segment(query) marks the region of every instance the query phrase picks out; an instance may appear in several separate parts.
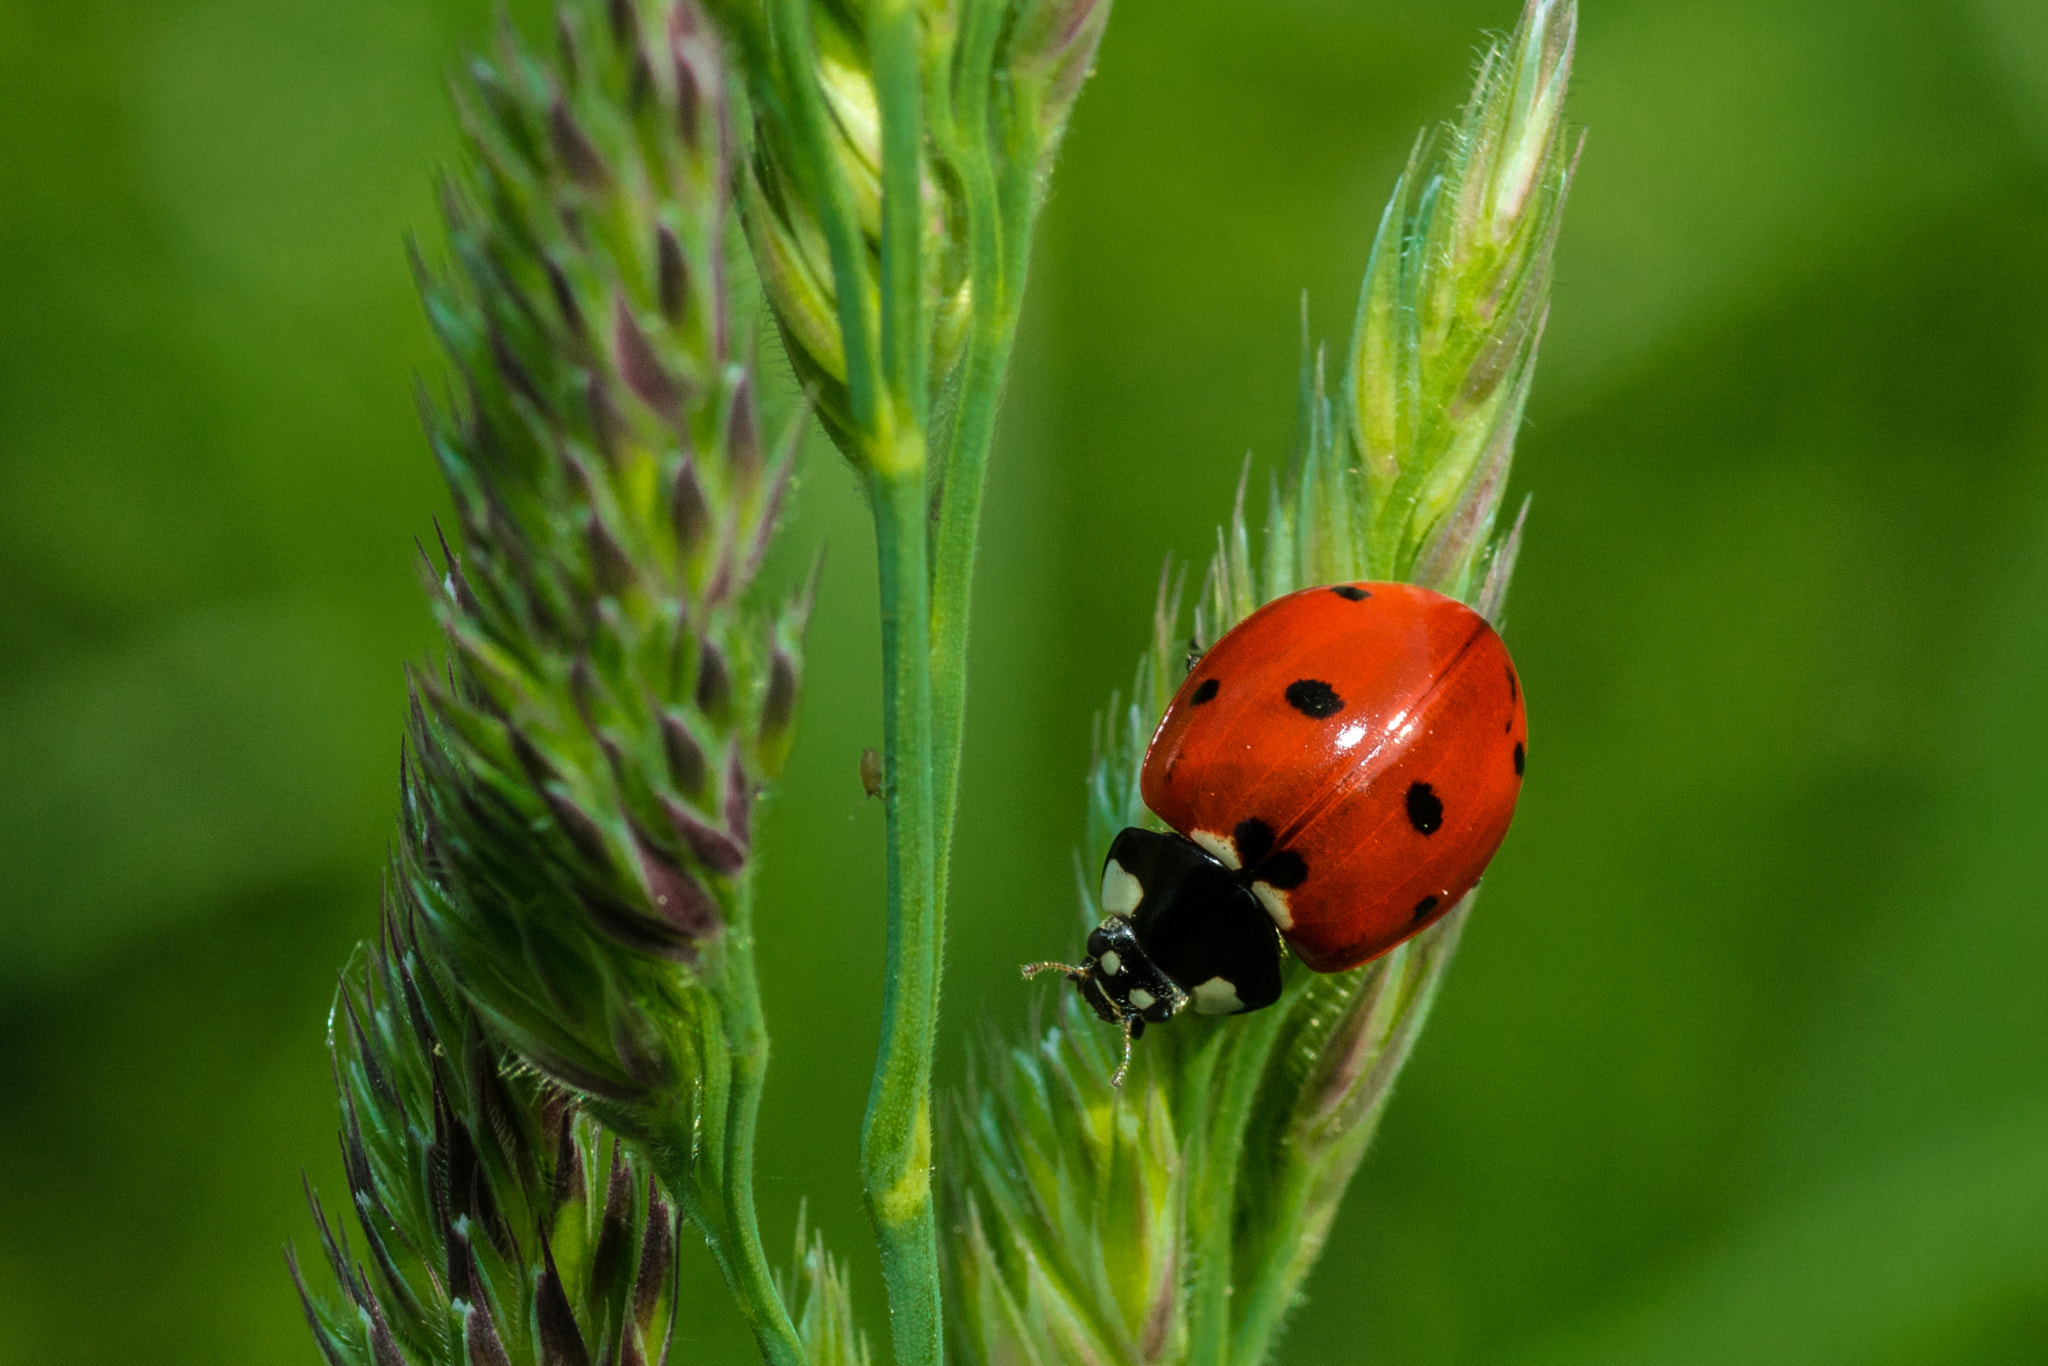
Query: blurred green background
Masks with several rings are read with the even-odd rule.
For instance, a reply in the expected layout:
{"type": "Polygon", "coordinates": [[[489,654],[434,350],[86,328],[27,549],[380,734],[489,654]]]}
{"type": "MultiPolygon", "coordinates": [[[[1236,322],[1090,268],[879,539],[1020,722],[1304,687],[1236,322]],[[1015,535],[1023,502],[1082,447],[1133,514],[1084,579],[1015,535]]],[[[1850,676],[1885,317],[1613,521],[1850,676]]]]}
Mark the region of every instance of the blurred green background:
{"type": "MultiPolygon", "coordinates": [[[[2048,7],[2035,0],[1588,0],[1574,113],[1591,130],[1560,253],[1555,307],[1516,482],[1537,496],[1508,630],[1531,695],[1534,758],[1520,820],[1284,1353],[1293,1364],[2048,1363],[2048,7]]],[[[296,1178],[341,1190],[322,1031],[334,970],[370,924],[394,797],[403,662],[432,643],[408,556],[442,506],[408,391],[435,364],[400,251],[406,229],[431,230],[430,174],[452,145],[441,73],[489,21],[483,0],[8,0],[0,6],[0,1363],[310,1363],[278,1245],[309,1236],[296,1178]]],[[[1340,351],[1372,226],[1417,128],[1455,109],[1482,30],[1511,24],[1514,0],[1121,0],[1049,205],[989,503],[942,1066],[957,1080],[977,1025],[1024,1018],[1014,965],[1066,943],[1090,716],[1129,675],[1163,554],[1204,555],[1248,449],[1269,461],[1290,438],[1299,296],[1340,351]]],[[[801,1198],[880,1306],[853,1177],[880,977],[880,825],[855,766],[879,732],[871,558],[850,476],[814,451],[790,536],[830,542],[798,758],[768,818],[763,960],[777,1049],[761,1153],[768,1227],[789,1230],[801,1198]]],[[[683,1360],[747,1361],[751,1353],[700,1257],[701,1304],[683,1360]]]]}

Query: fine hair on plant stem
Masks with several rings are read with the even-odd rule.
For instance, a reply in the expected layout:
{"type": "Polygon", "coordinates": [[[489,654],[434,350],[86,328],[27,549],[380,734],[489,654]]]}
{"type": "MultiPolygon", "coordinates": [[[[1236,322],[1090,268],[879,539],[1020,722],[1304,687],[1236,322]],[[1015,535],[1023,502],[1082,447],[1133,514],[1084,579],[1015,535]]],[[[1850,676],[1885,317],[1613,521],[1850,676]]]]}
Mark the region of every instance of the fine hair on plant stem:
{"type": "MultiPolygon", "coordinates": [[[[1289,969],[1277,1007],[1149,1037],[1119,1090],[1119,1039],[1065,1001],[1021,1043],[991,1039],[968,1095],[939,1105],[932,1076],[964,715],[968,618],[983,490],[1039,210],[1110,13],[1109,0],[562,0],[543,36],[502,24],[455,83],[462,150],[441,191],[442,236],[413,260],[446,367],[420,407],[455,513],[418,557],[442,649],[411,672],[398,825],[377,932],[345,968],[329,1021],[348,1200],[314,1207],[330,1290],[293,1271],[320,1354],[334,1365],[666,1362],[699,1306],[679,1304],[679,1240],[702,1239],[766,1362],[865,1365],[873,1353],[841,1265],[806,1227],[778,1272],[755,1213],[754,1150],[771,1044],[754,955],[776,912],[757,900],[757,816],[795,744],[815,572],[778,582],[768,565],[808,426],[822,431],[859,480],[874,518],[883,667],[883,746],[870,786],[886,806],[887,923],[882,1031],[859,1147],[894,1362],[1262,1362],[1269,1357],[1473,907],[1347,974],[1289,969]],[[801,402],[771,402],[760,367],[788,364],[801,402]]],[[[1253,526],[1242,488],[1197,591],[1168,574],[1131,693],[1105,714],[1086,788],[1090,847],[1124,826],[1159,826],[1137,797],[1137,768],[1189,632],[1211,641],[1263,602],[1300,586],[1366,577],[1409,580],[1464,600],[1498,625],[1523,526],[1498,523],[1547,306],[1550,260],[1573,154],[1562,116],[1576,18],[1569,0],[1530,0],[1515,31],[1488,51],[1463,116],[1414,156],[1371,243],[1352,344],[1337,368],[1304,338],[1299,441],[1253,526]]]]}

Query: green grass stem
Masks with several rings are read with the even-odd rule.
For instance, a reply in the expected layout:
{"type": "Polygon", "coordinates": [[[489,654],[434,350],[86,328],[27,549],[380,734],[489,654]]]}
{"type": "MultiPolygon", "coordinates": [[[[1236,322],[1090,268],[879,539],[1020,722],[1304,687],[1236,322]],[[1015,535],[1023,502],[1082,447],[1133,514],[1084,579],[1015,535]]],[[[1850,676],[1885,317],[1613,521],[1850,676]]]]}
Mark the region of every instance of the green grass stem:
{"type": "Polygon", "coordinates": [[[888,915],[882,1034],[862,1135],[864,1193],[878,1241],[889,1298],[892,1337],[899,1366],[932,1366],[942,1358],[940,1298],[931,1173],[931,1071],[938,1005],[941,923],[935,883],[935,834],[931,755],[932,739],[926,501],[922,467],[904,475],[877,474],[870,482],[879,562],[884,676],[884,794],[887,813],[888,915]]]}
{"type": "Polygon", "coordinates": [[[770,1366],[805,1366],[806,1354],[763,1252],[754,1197],[754,1158],[756,1129],[769,1058],[770,1041],[759,997],[752,924],[753,878],[741,881],[723,949],[727,957],[727,990],[720,995],[726,1034],[731,1053],[731,1084],[724,1133],[723,1215],[730,1242],[726,1272],[740,1309],[770,1366]]]}

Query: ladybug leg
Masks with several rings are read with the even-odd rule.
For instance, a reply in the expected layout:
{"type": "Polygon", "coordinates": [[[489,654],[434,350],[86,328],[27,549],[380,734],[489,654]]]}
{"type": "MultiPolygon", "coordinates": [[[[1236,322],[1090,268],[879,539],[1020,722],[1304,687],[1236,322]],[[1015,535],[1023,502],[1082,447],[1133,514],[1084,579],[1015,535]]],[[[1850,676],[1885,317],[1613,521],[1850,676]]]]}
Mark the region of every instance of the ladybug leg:
{"type": "Polygon", "coordinates": [[[1122,1021],[1123,1045],[1122,1057],[1119,1065],[1109,1081],[1113,1088],[1121,1088],[1132,1060],[1133,1052],[1133,1044],[1136,1028],[1142,1027],[1142,1021],[1135,1016],[1125,1015],[1122,1021]]]}

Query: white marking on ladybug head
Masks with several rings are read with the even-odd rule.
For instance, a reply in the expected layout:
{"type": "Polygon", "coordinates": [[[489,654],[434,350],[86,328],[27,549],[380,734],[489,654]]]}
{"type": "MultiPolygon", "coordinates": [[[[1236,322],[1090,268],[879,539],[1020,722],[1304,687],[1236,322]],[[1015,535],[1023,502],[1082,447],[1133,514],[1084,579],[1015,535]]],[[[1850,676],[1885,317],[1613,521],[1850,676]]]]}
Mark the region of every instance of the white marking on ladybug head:
{"type": "Polygon", "coordinates": [[[1220,977],[1213,977],[1193,988],[1191,995],[1193,1008],[1200,1014],[1219,1015],[1237,1013],[1243,1009],[1243,1004],[1236,991],[1234,984],[1220,977]]]}
{"type": "Polygon", "coordinates": [[[1138,1010],[1145,1010],[1155,1004],[1156,998],[1149,992],[1141,988],[1133,988],[1128,995],[1128,999],[1131,1006],[1138,1010]]]}
{"type": "Polygon", "coordinates": [[[1103,953],[1098,960],[1103,975],[1110,977],[1118,976],[1121,972],[1122,966],[1120,957],[1115,950],[1108,950],[1103,953]]]}
{"type": "Polygon", "coordinates": [[[1270,915],[1277,927],[1283,931],[1290,930],[1294,925],[1287,893],[1263,881],[1256,881],[1251,885],[1251,890],[1270,915]]]}
{"type": "Polygon", "coordinates": [[[1128,917],[1136,910],[1143,897],[1143,889],[1138,879],[1113,859],[1105,864],[1101,893],[1102,909],[1108,914],[1128,917]]]}
{"type": "Polygon", "coordinates": [[[1229,836],[1198,830],[1190,835],[1194,842],[1233,871],[1241,869],[1241,861],[1234,842],[1229,836]]]}

